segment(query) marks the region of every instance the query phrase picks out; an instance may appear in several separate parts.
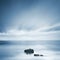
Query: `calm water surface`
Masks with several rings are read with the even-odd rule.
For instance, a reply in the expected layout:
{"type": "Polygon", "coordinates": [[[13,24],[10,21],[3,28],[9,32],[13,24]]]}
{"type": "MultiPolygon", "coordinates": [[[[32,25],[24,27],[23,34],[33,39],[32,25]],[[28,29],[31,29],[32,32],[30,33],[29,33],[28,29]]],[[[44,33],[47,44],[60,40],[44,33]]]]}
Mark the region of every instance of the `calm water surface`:
{"type": "Polygon", "coordinates": [[[60,41],[58,40],[53,41],[55,40],[52,41],[48,41],[44,40],[46,41],[0,41],[0,60],[60,60],[60,41]],[[33,55],[35,54],[28,55],[27,56],[24,52],[25,49],[29,49],[30,48],[34,49],[34,53],[38,54],[42,54],[45,55],[41,57],[41,56],[36,57],[36,56],[33,55]]]}

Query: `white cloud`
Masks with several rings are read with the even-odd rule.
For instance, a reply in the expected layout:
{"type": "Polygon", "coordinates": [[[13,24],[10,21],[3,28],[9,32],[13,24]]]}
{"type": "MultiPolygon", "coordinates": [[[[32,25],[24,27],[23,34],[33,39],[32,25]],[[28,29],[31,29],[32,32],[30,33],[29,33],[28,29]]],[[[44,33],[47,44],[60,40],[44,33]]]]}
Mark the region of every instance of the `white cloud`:
{"type": "Polygon", "coordinates": [[[22,30],[14,29],[10,30],[5,33],[0,33],[0,40],[59,40],[60,39],[59,35],[60,37],[60,31],[46,31],[46,30],[56,27],[54,26],[59,26],[60,24],[56,24],[56,25],[51,26],[38,29],[29,31],[27,30],[22,30]]]}
{"type": "Polygon", "coordinates": [[[11,22],[11,28],[19,28],[19,29],[24,29],[25,31],[26,29],[36,29],[40,27],[41,28],[46,26],[48,26],[52,24],[55,23],[55,20],[57,20],[57,17],[54,15],[54,13],[53,13],[56,9],[54,9],[52,8],[52,10],[54,10],[54,11],[49,10],[49,8],[47,4],[46,6],[45,5],[43,6],[42,5],[40,6],[38,3],[37,5],[31,7],[31,8],[23,11],[23,12],[20,12],[16,14],[16,16],[13,17],[12,19],[12,22],[11,22]],[[45,7],[44,6],[45,6],[45,7]],[[47,8],[47,9],[46,9],[47,8]]]}
{"type": "Polygon", "coordinates": [[[57,30],[57,27],[60,31],[60,23],[59,23],[45,27],[38,29],[36,30],[38,31],[42,31],[40,32],[46,31],[50,31],[54,30],[52,29],[57,30]]]}
{"type": "MultiPolygon", "coordinates": [[[[26,9],[22,10],[22,13],[20,10],[20,13],[17,9],[18,13],[14,14],[14,16],[12,16],[11,20],[8,22],[6,21],[9,21],[5,19],[4,18],[3,23],[6,22],[7,22],[7,24],[1,24],[4,26],[1,28],[3,31],[3,28],[6,28],[7,32],[5,33],[6,32],[0,33],[0,40],[55,40],[60,39],[59,35],[60,37],[60,29],[58,32],[57,29],[53,30],[51,29],[58,28],[56,27],[60,26],[60,23],[59,24],[55,24],[55,23],[60,22],[59,17],[60,18],[56,13],[58,13],[58,10],[54,7],[56,6],[50,3],[50,2],[46,4],[46,2],[44,2],[40,4],[40,2],[37,4],[32,4],[34,5],[26,9]],[[51,25],[54,24],[56,25],[51,25]]],[[[13,15],[13,11],[12,14],[13,15]]]]}

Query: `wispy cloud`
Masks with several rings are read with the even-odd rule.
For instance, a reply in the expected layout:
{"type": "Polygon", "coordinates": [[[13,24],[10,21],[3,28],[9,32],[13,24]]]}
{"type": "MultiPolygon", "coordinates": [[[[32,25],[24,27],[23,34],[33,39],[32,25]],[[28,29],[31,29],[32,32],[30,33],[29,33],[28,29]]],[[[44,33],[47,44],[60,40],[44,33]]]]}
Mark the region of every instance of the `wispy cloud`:
{"type": "Polygon", "coordinates": [[[53,0],[54,1],[50,0],[52,1],[46,1],[42,0],[42,1],[37,0],[39,1],[34,0],[36,1],[32,0],[33,1],[16,1],[18,2],[14,1],[12,3],[10,2],[12,1],[8,2],[10,4],[7,4],[7,1],[4,2],[4,4],[3,4],[3,0],[1,4],[1,10],[3,6],[3,8],[2,12],[3,12],[1,16],[2,18],[2,20],[0,20],[1,24],[0,22],[0,32],[4,32],[10,29],[15,29],[16,28],[26,30],[36,29],[40,27],[40,28],[54,24],[58,22],[60,22],[59,7],[60,7],[59,3],[60,1],[57,2],[53,0]],[[12,8],[9,8],[10,7],[12,8]]]}
{"type": "Polygon", "coordinates": [[[7,4],[7,1],[4,2],[4,5],[2,0],[1,2],[2,4],[1,5],[1,10],[3,6],[3,8],[2,12],[3,12],[1,16],[2,18],[0,21],[1,22],[0,25],[0,40],[5,40],[3,39],[7,40],[11,40],[9,39],[14,40],[14,39],[17,40],[27,40],[25,39],[30,40],[50,40],[48,39],[53,40],[60,39],[59,34],[60,36],[60,14],[59,16],[60,8],[60,2],[59,4],[60,1],[55,2],[57,1],[54,0],[53,1],[51,0],[52,1],[45,0],[47,1],[41,0],[37,0],[39,1],[34,0],[30,1],[16,1],[18,2],[14,1],[12,3],[10,2],[12,1],[8,2],[10,4],[7,4]]]}
{"type": "Polygon", "coordinates": [[[59,26],[60,26],[60,24],[55,24],[55,25],[47,27],[48,28],[41,28],[38,30],[32,30],[30,31],[26,30],[22,30],[14,29],[16,30],[12,29],[14,30],[10,30],[5,33],[0,33],[0,41],[1,39],[4,40],[55,40],[60,39],[59,34],[60,36],[60,30],[51,31],[53,30],[51,29],[55,29],[59,26]],[[49,30],[49,31],[48,32],[48,30],[49,30]],[[55,28],[55,27],[56,27],[56,28],[55,28]]]}
{"type": "Polygon", "coordinates": [[[56,23],[58,24],[54,24],[46,27],[43,27],[39,29],[36,30],[38,31],[42,31],[40,32],[44,31],[42,32],[47,31],[45,32],[52,31],[60,31],[60,23],[56,23]]]}

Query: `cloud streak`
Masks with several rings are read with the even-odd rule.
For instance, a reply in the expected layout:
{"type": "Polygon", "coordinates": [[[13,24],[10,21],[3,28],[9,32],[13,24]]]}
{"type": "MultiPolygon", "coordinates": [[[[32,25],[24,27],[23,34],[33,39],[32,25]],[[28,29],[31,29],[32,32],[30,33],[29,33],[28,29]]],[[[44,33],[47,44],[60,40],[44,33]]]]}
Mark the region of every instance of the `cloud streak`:
{"type": "Polygon", "coordinates": [[[53,0],[54,1],[46,1],[42,0],[44,1],[38,1],[40,0],[36,1],[31,0],[33,1],[29,1],[25,0],[27,1],[9,1],[10,2],[7,1],[4,2],[4,5],[2,0],[1,5],[1,10],[3,6],[3,8],[2,12],[3,12],[1,15],[2,19],[0,21],[1,22],[0,25],[0,32],[4,32],[10,29],[16,29],[17,28],[21,30],[28,30],[40,28],[54,24],[58,22],[60,22],[59,7],[60,7],[59,3],[60,1],[57,1],[57,2],[53,0]],[[9,4],[6,3],[8,2],[9,4]]]}
{"type": "Polygon", "coordinates": [[[11,30],[5,33],[0,33],[0,41],[1,39],[4,40],[57,40],[58,39],[59,41],[60,37],[59,38],[60,34],[60,30],[51,31],[53,30],[51,29],[56,29],[59,25],[60,27],[60,24],[56,24],[56,25],[51,26],[48,28],[41,29],[43,28],[40,29],[42,30],[35,30],[29,31],[25,30],[21,30],[15,29],[17,30],[11,30]],[[48,32],[48,30],[49,30],[49,31],[48,32]]]}
{"type": "Polygon", "coordinates": [[[59,32],[60,34],[60,14],[59,16],[60,8],[60,2],[59,4],[60,1],[54,1],[56,0],[51,1],[53,0],[50,1],[46,0],[47,1],[42,0],[41,2],[41,0],[35,1],[37,0],[26,1],[28,0],[24,1],[18,1],[20,0],[16,1],[5,1],[3,5],[3,1],[1,1],[1,10],[2,12],[1,17],[2,17],[0,21],[1,22],[0,25],[0,40],[5,40],[3,39],[7,40],[11,40],[9,39],[14,40],[14,39],[17,40],[27,40],[25,39],[30,40],[45,40],[43,39],[47,40],[51,39],[49,40],[53,40],[56,39],[54,40],[60,39],[59,34],[60,36],[59,32]],[[6,3],[8,2],[8,4],[6,3]]]}

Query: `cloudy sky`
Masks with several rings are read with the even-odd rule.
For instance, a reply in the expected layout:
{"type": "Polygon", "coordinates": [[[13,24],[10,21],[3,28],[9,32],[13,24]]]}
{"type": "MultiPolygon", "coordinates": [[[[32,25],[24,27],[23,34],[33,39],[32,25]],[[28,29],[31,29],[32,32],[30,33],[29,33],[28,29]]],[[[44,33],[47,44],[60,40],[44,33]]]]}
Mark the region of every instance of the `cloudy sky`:
{"type": "Polygon", "coordinates": [[[60,0],[0,0],[0,40],[58,40],[60,39],[59,35],[60,37],[60,0]]]}

